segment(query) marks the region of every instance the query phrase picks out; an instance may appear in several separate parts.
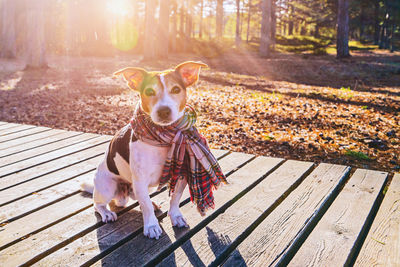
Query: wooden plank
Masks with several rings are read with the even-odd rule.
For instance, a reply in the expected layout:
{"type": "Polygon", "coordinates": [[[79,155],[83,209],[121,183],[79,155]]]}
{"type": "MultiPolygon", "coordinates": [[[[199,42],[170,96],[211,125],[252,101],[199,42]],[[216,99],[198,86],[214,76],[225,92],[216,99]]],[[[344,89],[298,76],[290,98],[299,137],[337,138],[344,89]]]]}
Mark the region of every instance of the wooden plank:
{"type": "MultiPolygon", "coordinates": [[[[159,265],[166,266],[190,266],[188,265],[201,266],[208,265],[215,260],[215,258],[221,254],[230,242],[238,238],[246,229],[249,226],[261,216],[267,216],[277,205],[280,202],[297,186],[312,167],[314,163],[288,160],[243,197],[236,202],[222,214],[204,228],[183,244],[173,253],[162,261],[159,265]]],[[[258,162],[254,161],[250,163],[248,168],[246,169],[247,173],[243,173],[243,177],[253,175],[255,170],[265,173],[269,170],[266,165],[268,158],[257,158],[258,162]],[[255,163],[252,168],[249,167],[251,163],[255,163]]]]}
{"type": "Polygon", "coordinates": [[[62,150],[67,151],[71,151],[70,149],[75,145],[81,145],[84,147],[86,142],[84,142],[99,136],[92,134],[82,134],[75,136],[70,136],[70,138],[59,140],[58,142],[54,142],[49,144],[45,144],[32,150],[28,150],[15,154],[4,157],[1,158],[0,165],[0,174],[1,172],[1,168],[6,166],[11,167],[10,169],[18,163],[22,161],[26,162],[29,159],[35,158],[35,163],[40,161],[36,161],[40,156],[47,159],[49,158],[44,155],[47,154],[53,154],[53,157],[57,157],[62,150]]]}
{"type": "Polygon", "coordinates": [[[0,131],[0,137],[2,137],[11,134],[16,133],[22,131],[26,131],[24,130],[35,128],[35,126],[31,125],[21,125],[19,124],[17,125],[5,128],[0,131]]]}
{"type": "Polygon", "coordinates": [[[2,167],[0,167],[0,178],[14,174],[42,164],[48,162],[53,161],[60,158],[83,150],[97,145],[108,141],[110,138],[106,137],[90,134],[79,135],[79,138],[92,138],[88,140],[74,145],[73,145],[44,154],[31,158],[2,167]]]}
{"type": "MultiPolygon", "coordinates": [[[[44,196],[44,201],[49,200],[50,196],[48,193],[40,192],[44,189],[50,187],[49,190],[53,192],[55,189],[51,186],[71,179],[78,176],[82,173],[87,173],[95,170],[105,155],[101,155],[68,167],[67,167],[55,172],[48,174],[27,182],[1,191],[0,196],[0,206],[2,210],[0,213],[0,222],[9,219],[10,217],[17,216],[16,213],[26,212],[29,209],[34,209],[33,202],[42,201],[42,196],[44,196]]],[[[41,202],[39,203],[46,204],[46,202],[41,202]]],[[[81,187],[78,187],[74,190],[77,190],[81,187]]]]}
{"type": "Polygon", "coordinates": [[[228,150],[212,149],[211,150],[211,151],[214,156],[214,157],[219,158],[229,153],[229,151],[228,150]]]}
{"type": "MultiPolygon", "coordinates": [[[[259,165],[260,161],[252,161],[241,168],[228,177],[229,185],[220,188],[215,194],[216,209],[208,211],[206,217],[201,217],[198,213],[195,206],[191,202],[181,207],[182,214],[188,219],[190,228],[177,229],[170,224],[169,218],[163,219],[160,223],[161,227],[164,231],[163,235],[155,242],[143,236],[141,227],[138,235],[121,246],[101,260],[94,258],[85,264],[86,265],[93,262],[94,260],[98,260],[95,265],[124,265],[141,266],[162,251],[173,249],[177,245],[176,240],[182,238],[183,234],[193,235],[206,224],[214,219],[228,207],[233,204],[236,199],[243,195],[255,185],[254,182],[262,179],[268,170],[273,170],[283,159],[269,158],[264,163],[265,165],[261,168],[254,168],[259,165]],[[132,251],[123,258],[118,258],[118,255],[124,255],[128,251],[132,251]]],[[[99,242],[103,251],[107,249],[114,243],[115,237],[126,231],[130,232],[135,231],[131,224],[128,224],[116,232],[101,238],[99,242]]],[[[230,160],[229,155],[221,160],[225,159],[230,160]]]]}
{"type": "Polygon", "coordinates": [[[23,217],[19,220],[13,221],[7,224],[3,224],[0,228],[1,233],[0,238],[0,250],[15,242],[22,240],[38,231],[46,228],[57,221],[66,219],[72,214],[89,207],[93,202],[91,197],[83,198],[81,195],[77,194],[42,209],[23,217]]]}
{"type": "MultiPolygon", "coordinates": [[[[142,223],[141,214],[136,210],[131,209],[137,205],[137,201],[130,201],[128,208],[123,211],[123,213],[119,213],[119,219],[114,223],[104,224],[99,220],[99,216],[94,216],[94,209],[90,208],[71,217],[61,222],[19,242],[12,246],[1,251],[0,255],[0,259],[12,265],[19,265],[24,263],[31,259],[30,264],[37,261],[36,257],[41,258],[41,253],[46,254],[48,250],[59,250],[62,256],[58,261],[65,261],[70,253],[70,251],[82,251],[72,257],[84,257],[88,252],[83,253],[84,250],[89,249],[89,247],[85,248],[81,247],[80,243],[85,243],[90,241],[89,245],[93,247],[98,247],[97,238],[97,234],[101,233],[105,235],[108,233],[112,233],[118,228],[128,222],[129,224],[134,226],[142,223]],[[60,242],[68,239],[71,242],[76,239],[76,241],[64,248],[68,243],[64,244],[60,242]],[[84,237],[78,239],[78,237],[83,235],[87,233],[84,237]],[[12,256],[18,254],[18,258],[12,256]],[[133,223],[136,219],[137,223],[133,223]]],[[[232,160],[227,157],[225,160],[220,162],[222,169],[223,167],[226,173],[237,167],[232,165],[232,160]]],[[[168,192],[164,191],[157,195],[155,200],[158,204],[161,201],[168,202],[168,192]]],[[[52,254],[44,260],[57,261],[57,259],[51,258],[56,254],[52,254]]],[[[40,266],[44,262],[39,262],[40,266]]],[[[132,233],[126,232],[125,235],[132,233]]],[[[118,236],[121,238],[124,236],[118,236]]]]}
{"type": "MultiPolygon", "coordinates": [[[[268,216],[248,237],[243,241],[229,257],[224,264],[226,266],[267,266],[275,264],[288,247],[297,237],[299,232],[308,224],[313,221],[313,215],[322,209],[326,203],[336,195],[336,193],[345,181],[350,168],[345,166],[328,164],[322,163],[268,216]]],[[[216,258],[219,260],[225,260],[222,258],[216,258]]]]}
{"type": "Polygon", "coordinates": [[[0,143],[9,142],[7,141],[13,140],[27,136],[41,132],[52,130],[50,128],[42,127],[30,127],[26,126],[25,125],[26,129],[16,132],[8,134],[9,135],[0,136],[0,143]]]}
{"type": "Polygon", "coordinates": [[[4,130],[16,127],[21,126],[20,124],[12,123],[8,123],[6,124],[0,125],[0,133],[4,130]]]}
{"type": "Polygon", "coordinates": [[[35,193],[29,195],[23,198],[2,206],[0,213],[0,225],[4,223],[8,223],[16,220],[31,213],[44,207],[45,206],[50,205],[62,199],[80,191],[80,183],[93,180],[95,170],[86,173],[78,176],[74,178],[35,193]]]}
{"type": "Polygon", "coordinates": [[[0,158],[13,154],[39,147],[43,145],[58,141],[66,138],[82,134],[78,132],[72,132],[60,130],[52,130],[48,131],[42,132],[13,140],[5,143],[0,143],[0,158]]]}
{"type": "Polygon", "coordinates": [[[82,151],[66,156],[60,158],[19,172],[12,175],[9,175],[0,179],[0,192],[6,189],[22,183],[36,179],[40,177],[54,172],[76,164],[82,161],[104,154],[108,146],[108,143],[104,143],[94,146],[96,147],[86,149],[82,151]]]}
{"type": "Polygon", "coordinates": [[[375,218],[359,254],[355,263],[355,266],[400,266],[400,173],[396,173],[393,178],[389,186],[382,203],[375,218]]]}
{"type": "MultiPolygon", "coordinates": [[[[352,248],[356,243],[357,237],[361,234],[363,226],[368,223],[367,218],[379,194],[383,188],[388,174],[385,172],[358,169],[351,178],[313,230],[302,245],[294,257],[290,262],[289,266],[304,266],[305,262],[309,266],[344,266],[352,248]]],[[[286,259],[284,254],[281,262],[284,264],[291,259],[286,259]]]]}

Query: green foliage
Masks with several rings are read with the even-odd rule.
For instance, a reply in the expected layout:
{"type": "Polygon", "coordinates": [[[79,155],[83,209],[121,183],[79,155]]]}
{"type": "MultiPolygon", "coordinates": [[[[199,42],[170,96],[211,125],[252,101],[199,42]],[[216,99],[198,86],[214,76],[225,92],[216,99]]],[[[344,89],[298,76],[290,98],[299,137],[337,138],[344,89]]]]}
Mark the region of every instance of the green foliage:
{"type": "Polygon", "coordinates": [[[358,160],[371,160],[369,156],[367,154],[363,154],[365,153],[358,151],[348,150],[345,152],[345,156],[346,155],[358,160]]]}
{"type": "Polygon", "coordinates": [[[277,50],[288,52],[300,53],[310,51],[314,54],[323,55],[327,53],[326,49],[332,42],[332,40],[323,38],[317,38],[310,36],[302,36],[300,35],[288,36],[276,35],[277,50]]]}

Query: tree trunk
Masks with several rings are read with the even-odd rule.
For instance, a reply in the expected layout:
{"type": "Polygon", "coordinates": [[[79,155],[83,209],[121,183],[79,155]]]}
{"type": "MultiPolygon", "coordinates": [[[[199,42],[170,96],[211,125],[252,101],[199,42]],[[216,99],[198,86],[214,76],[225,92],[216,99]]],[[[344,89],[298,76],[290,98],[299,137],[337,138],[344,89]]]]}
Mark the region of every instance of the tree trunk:
{"type": "Polygon", "coordinates": [[[176,52],[177,36],[177,0],[172,0],[173,17],[172,18],[172,31],[170,36],[171,50],[174,52],[176,52]]]}
{"type": "Polygon", "coordinates": [[[203,18],[204,4],[204,0],[201,0],[200,15],[199,33],[199,38],[202,39],[203,33],[203,18]]]}
{"type": "Polygon", "coordinates": [[[381,0],[375,0],[374,15],[374,44],[377,45],[379,44],[379,33],[380,29],[379,12],[379,1],[381,0]]]}
{"type": "Polygon", "coordinates": [[[167,58],[168,54],[169,38],[169,26],[170,4],[170,0],[164,0],[160,1],[160,12],[157,37],[158,37],[157,45],[158,47],[157,51],[158,57],[163,58],[167,58]]]}
{"type": "Polygon", "coordinates": [[[271,13],[271,47],[274,51],[275,48],[276,38],[276,20],[277,22],[276,13],[276,0],[272,0],[271,13]]]}
{"type": "Polygon", "coordinates": [[[155,16],[154,12],[156,9],[156,0],[146,0],[145,13],[145,24],[144,45],[144,60],[152,60],[154,59],[156,54],[155,51],[155,24],[156,26],[155,20],[155,16]]]}
{"type": "Polygon", "coordinates": [[[247,27],[247,32],[246,41],[248,44],[249,40],[250,24],[251,14],[251,8],[252,0],[249,0],[248,16],[247,27]]]}
{"type": "Polygon", "coordinates": [[[262,0],[261,6],[262,10],[261,32],[260,49],[259,47],[260,56],[265,57],[269,56],[270,52],[270,43],[271,29],[270,25],[271,21],[271,1],[273,0],[262,0]]]}
{"type": "Polygon", "coordinates": [[[360,19],[359,40],[362,44],[364,41],[364,35],[365,19],[365,7],[363,2],[361,2],[360,5],[360,19]]]}
{"type": "Polygon", "coordinates": [[[0,4],[0,6],[2,2],[1,11],[1,25],[0,50],[0,57],[7,58],[16,58],[16,34],[15,27],[16,7],[15,9],[16,1],[14,0],[3,0],[0,4]]]}
{"type": "Polygon", "coordinates": [[[391,35],[390,48],[390,52],[393,53],[395,49],[395,23],[393,20],[392,24],[391,35]]]}
{"type": "Polygon", "coordinates": [[[349,44],[349,16],[348,12],[349,6],[349,0],[338,0],[338,10],[337,31],[337,58],[342,58],[349,57],[350,55],[348,42],[349,44]]]}
{"type": "Polygon", "coordinates": [[[318,21],[315,26],[314,36],[315,38],[319,38],[320,37],[319,30],[319,26],[318,21]]]}
{"type": "Polygon", "coordinates": [[[47,10],[47,0],[39,0],[33,1],[27,0],[25,1],[26,11],[25,24],[26,32],[26,43],[25,47],[26,55],[26,68],[44,68],[48,67],[47,63],[46,54],[45,23],[44,11],[47,10]]]}
{"type": "Polygon", "coordinates": [[[186,38],[188,42],[191,38],[193,30],[193,13],[194,15],[193,6],[193,1],[191,0],[187,0],[187,11],[186,28],[186,38]]]}
{"type": "Polygon", "coordinates": [[[294,13],[294,8],[293,4],[290,3],[293,1],[288,1],[289,3],[289,7],[288,5],[289,11],[289,15],[288,30],[288,34],[289,36],[293,35],[294,21],[293,15],[294,13]]]}
{"type": "Polygon", "coordinates": [[[223,0],[217,0],[216,17],[216,35],[217,39],[221,39],[223,36],[223,0]]]}
{"type": "Polygon", "coordinates": [[[235,41],[236,47],[239,47],[241,42],[240,31],[240,0],[236,0],[236,32],[235,41]]]}

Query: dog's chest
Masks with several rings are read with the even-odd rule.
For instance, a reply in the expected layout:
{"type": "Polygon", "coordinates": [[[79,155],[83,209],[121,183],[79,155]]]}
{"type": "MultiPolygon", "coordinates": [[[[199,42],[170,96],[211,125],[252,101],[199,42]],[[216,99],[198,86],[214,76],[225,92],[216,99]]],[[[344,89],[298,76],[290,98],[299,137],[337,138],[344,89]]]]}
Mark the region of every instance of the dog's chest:
{"type": "Polygon", "coordinates": [[[139,140],[129,143],[130,149],[130,164],[132,172],[132,178],[145,183],[148,183],[149,186],[158,186],[169,148],[170,147],[161,147],[150,145],[139,140]]]}

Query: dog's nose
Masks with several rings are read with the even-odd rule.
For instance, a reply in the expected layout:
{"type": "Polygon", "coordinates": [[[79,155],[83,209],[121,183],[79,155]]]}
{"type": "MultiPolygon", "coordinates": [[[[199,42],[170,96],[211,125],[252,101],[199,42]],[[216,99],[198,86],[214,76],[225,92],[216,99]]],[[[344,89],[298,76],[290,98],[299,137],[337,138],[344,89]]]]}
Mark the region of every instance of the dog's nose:
{"type": "Polygon", "coordinates": [[[158,109],[157,114],[159,118],[164,120],[169,118],[170,114],[171,114],[171,110],[170,108],[166,106],[163,106],[158,109]]]}

